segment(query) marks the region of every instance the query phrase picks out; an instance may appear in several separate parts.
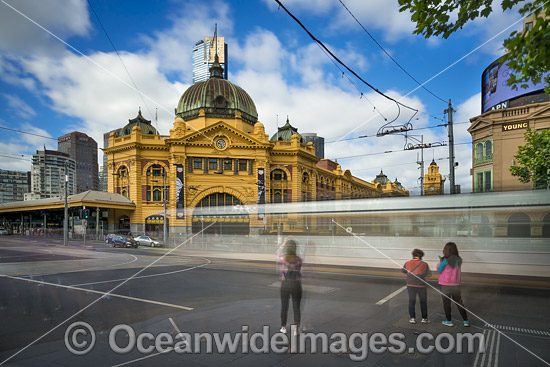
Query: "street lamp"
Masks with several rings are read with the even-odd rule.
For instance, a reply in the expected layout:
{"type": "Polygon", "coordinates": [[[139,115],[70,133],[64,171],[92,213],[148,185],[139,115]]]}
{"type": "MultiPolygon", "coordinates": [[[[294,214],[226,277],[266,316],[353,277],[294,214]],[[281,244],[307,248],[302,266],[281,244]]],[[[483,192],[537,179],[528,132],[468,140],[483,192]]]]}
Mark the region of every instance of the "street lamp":
{"type": "Polygon", "coordinates": [[[64,195],[64,246],[68,246],[68,178],[67,165],[65,162],[64,168],[65,178],[65,182],[64,186],[65,190],[64,195]]]}

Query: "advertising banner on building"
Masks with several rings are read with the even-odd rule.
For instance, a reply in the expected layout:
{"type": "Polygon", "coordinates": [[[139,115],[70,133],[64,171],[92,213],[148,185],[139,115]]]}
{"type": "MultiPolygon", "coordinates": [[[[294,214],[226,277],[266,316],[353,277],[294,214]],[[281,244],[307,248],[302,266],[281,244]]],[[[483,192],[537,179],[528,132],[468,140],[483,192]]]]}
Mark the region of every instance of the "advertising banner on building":
{"type": "Polygon", "coordinates": [[[179,164],[176,167],[176,219],[183,219],[185,214],[184,207],[184,172],[183,165],[179,164]]]}
{"type": "Polygon", "coordinates": [[[258,168],[258,178],[257,182],[258,192],[258,198],[257,203],[259,204],[258,207],[258,219],[263,219],[265,211],[264,207],[265,201],[265,179],[264,168],[258,168]]]}
{"type": "Polygon", "coordinates": [[[516,88],[508,85],[508,80],[513,73],[508,65],[508,61],[503,62],[503,58],[499,58],[486,68],[482,75],[482,113],[492,109],[507,108],[509,101],[518,97],[542,90],[548,85],[543,81],[547,73],[542,74],[542,81],[534,85],[532,82],[519,83],[527,88],[520,86],[516,88]]]}

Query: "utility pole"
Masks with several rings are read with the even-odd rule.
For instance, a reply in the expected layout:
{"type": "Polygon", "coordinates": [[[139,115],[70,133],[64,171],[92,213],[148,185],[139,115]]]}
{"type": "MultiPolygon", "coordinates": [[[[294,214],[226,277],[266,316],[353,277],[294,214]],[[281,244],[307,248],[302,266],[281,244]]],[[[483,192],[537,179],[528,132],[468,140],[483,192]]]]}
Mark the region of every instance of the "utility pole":
{"type": "Polygon", "coordinates": [[[68,179],[67,164],[65,162],[65,182],[64,189],[65,187],[64,198],[64,246],[68,246],[68,179]]]}
{"type": "Polygon", "coordinates": [[[424,146],[423,139],[423,135],[421,135],[421,159],[422,160],[418,161],[418,154],[417,157],[417,164],[421,165],[420,166],[421,173],[420,178],[420,182],[421,186],[420,191],[420,195],[423,196],[424,194],[424,157],[423,152],[424,146]]]}
{"type": "Polygon", "coordinates": [[[452,109],[451,99],[449,99],[448,109],[443,111],[448,114],[448,127],[449,149],[449,163],[450,171],[449,175],[450,181],[450,195],[455,194],[455,163],[454,148],[453,125],[453,112],[457,112],[452,109]]]}

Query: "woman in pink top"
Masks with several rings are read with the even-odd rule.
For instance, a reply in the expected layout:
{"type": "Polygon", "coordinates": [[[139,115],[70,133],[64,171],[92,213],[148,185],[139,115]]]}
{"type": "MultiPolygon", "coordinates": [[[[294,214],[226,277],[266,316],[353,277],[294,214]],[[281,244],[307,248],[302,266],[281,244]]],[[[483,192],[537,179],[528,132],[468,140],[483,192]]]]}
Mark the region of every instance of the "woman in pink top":
{"type": "Polygon", "coordinates": [[[468,316],[461,297],[460,280],[461,282],[461,270],[462,260],[458,252],[456,244],[452,242],[448,242],[443,249],[443,257],[440,257],[440,261],[437,267],[437,271],[440,273],[438,282],[440,287],[446,320],[442,322],[442,324],[450,327],[454,326],[451,316],[451,298],[457,305],[457,307],[463,319],[464,326],[469,328],[470,324],[468,320],[468,316]]]}
{"type": "Polygon", "coordinates": [[[281,332],[286,333],[286,327],[290,296],[292,299],[293,309],[294,315],[294,322],[296,325],[296,330],[299,330],[301,318],[300,306],[302,295],[302,286],[301,277],[302,259],[296,255],[296,249],[297,245],[295,241],[291,239],[287,239],[281,248],[277,251],[278,259],[278,265],[281,272],[281,288],[280,292],[281,298],[281,332]]]}

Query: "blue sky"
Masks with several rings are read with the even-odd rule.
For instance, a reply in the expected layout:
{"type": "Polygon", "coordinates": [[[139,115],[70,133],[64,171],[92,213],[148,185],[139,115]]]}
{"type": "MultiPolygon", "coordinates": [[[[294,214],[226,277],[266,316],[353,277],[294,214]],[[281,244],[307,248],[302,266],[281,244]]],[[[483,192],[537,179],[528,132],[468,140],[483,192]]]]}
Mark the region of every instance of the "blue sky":
{"type": "MultiPolygon", "coordinates": [[[[391,180],[397,179],[415,195],[419,192],[417,156],[421,150],[403,151],[405,140],[403,136],[372,137],[385,122],[396,119],[395,124],[405,124],[412,116],[410,111],[402,107],[399,116],[395,104],[378,94],[333,62],[274,0],[214,1],[124,1],[89,0],[119,54],[119,58],[87,1],[43,0],[1,0],[0,6],[0,126],[53,138],[75,130],[85,132],[103,146],[102,133],[124,126],[141,108],[145,117],[152,120],[157,110],[160,134],[168,134],[174,120],[174,110],[181,95],[192,82],[191,50],[195,42],[212,34],[217,23],[219,36],[224,36],[229,50],[229,80],[246,90],[255,102],[261,120],[270,136],[288,119],[301,132],[315,132],[326,139],[325,155],[364,180],[371,181],[382,168],[391,180]]],[[[456,144],[472,141],[467,131],[469,119],[481,113],[481,74],[488,65],[503,53],[502,41],[511,31],[521,29],[522,23],[516,11],[502,12],[498,6],[489,18],[474,21],[448,39],[428,39],[412,34],[414,27],[409,14],[398,12],[397,0],[375,1],[353,0],[281,0],[283,4],[345,64],[377,89],[406,105],[420,110],[411,121],[415,130],[409,133],[428,143],[448,141],[446,128],[432,126],[444,124],[446,104],[423,89],[390,60],[342,5],[346,6],[368,32],[417,80],[441,99],[453,101],[456,144]]],[[[0,129],[0,169],[30,170],[30,156],[45,145],[49,149],[57,149],[57,140],[0,129]]],[[[459,165],[456,180],[464,192],[471,191],[471,144],[458,144],[454,150],[459,165]]],[[[449,174],[448,147],[423,150],[426,166],[435,158],[443,175],[449,174]]]]}

